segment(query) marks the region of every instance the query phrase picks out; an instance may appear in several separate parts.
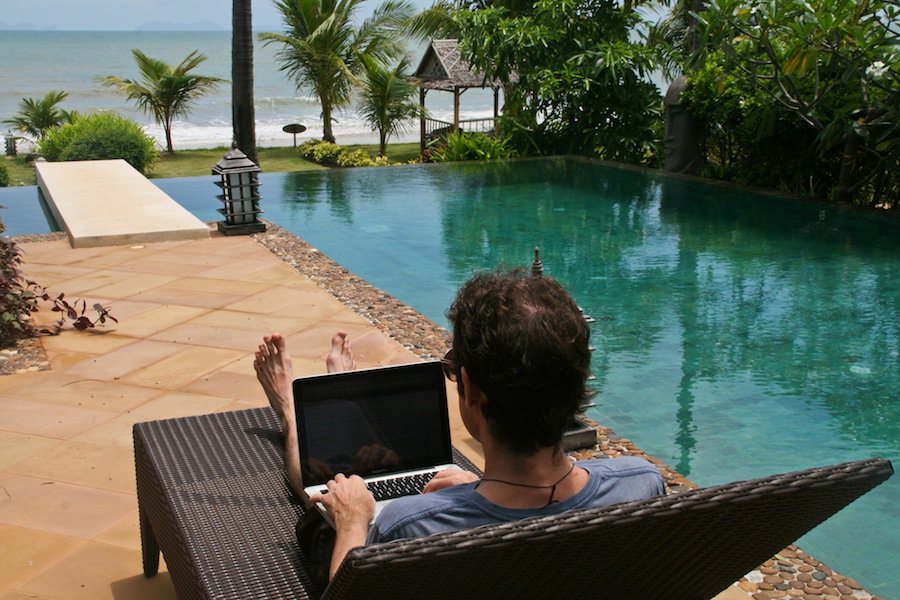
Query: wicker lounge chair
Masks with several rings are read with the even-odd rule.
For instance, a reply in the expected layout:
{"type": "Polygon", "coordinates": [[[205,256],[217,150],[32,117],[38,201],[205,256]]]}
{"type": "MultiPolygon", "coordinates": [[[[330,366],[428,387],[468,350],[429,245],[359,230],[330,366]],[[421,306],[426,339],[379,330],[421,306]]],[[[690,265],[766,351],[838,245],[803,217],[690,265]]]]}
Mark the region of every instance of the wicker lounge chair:
{"type": "MultiPolygon", "coordinates": [[[[268,408],[136,424],[134,430],[137,479],[145,576],[155,575],[161,548],[180,598],[352,598],[420,597],[437,598],[531,597],[710,598],[824,520],[892,475],[890,461],[872,459],[690,491],[646,501],[361,548],[352,550],[326,591],[314,589],[294,538],[294,525],[303,508],[291,502],[281,466],[278,420],[268,408]]],[[[459,455],[462,466],[475,468],[459,455]]]]}

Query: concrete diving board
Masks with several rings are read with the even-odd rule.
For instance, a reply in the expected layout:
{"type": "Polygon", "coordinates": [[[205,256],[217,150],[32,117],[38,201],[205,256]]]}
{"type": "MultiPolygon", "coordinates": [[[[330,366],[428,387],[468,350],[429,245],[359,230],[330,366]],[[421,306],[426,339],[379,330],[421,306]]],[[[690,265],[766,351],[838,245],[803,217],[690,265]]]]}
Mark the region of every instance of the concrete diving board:
{"type": "Polygon", "coordinates": [[[35,162],[37,181],[50,210],[67,235],[73,248],[209,238],[209,227],[177,203],[124,160],[109,160],[60,162],[35,162]]]}

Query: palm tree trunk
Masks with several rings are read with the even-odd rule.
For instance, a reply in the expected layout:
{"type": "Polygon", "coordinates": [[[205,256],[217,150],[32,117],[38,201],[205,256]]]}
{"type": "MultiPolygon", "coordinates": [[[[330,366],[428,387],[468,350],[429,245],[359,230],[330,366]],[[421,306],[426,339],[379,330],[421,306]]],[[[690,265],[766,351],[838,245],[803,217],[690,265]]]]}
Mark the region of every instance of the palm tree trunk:
{"type": "Polygon", "coordinates": [[[327,142],[336,143],[332,128],[331,106],[329,102],[323,101],[322,104],[322,114],[324,123],[323,126],[323,140],[327,142]]]}
{"type": "Polygon", "coordinates": [[[172,117],[167,117],[163,124],[165,139],[166,139],[167,153],[174,153],[173,143],[172,138],[172,117]]]}
{"type": "Polygon", "coordinates": [[[232,71],[233,139],[239,149],[258,165],[255,126],[252,18],[251,0],[233,0],[232,71]]]}

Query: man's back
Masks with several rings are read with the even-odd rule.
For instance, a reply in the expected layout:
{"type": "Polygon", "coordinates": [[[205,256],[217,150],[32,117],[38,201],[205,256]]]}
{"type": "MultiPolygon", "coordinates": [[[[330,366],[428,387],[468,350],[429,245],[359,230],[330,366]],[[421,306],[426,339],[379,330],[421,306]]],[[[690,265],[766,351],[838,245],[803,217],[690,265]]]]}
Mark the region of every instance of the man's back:
{"type": "Polygon", "coordinates": [[[485,498],[476,490],[478,482],[455,486],[437,492],[398,499],[384,509],[370,529],[367,544],[428,535],[471,528],[487,524],[518,520],[530,517],[556,514],[573,510],[599,507],[661,495],[665,493],[663,480],[657,468],[647,461],[636,457],[582,461],[575,463],[576,468],[584,468],[589,474],[588,482],[578,493],[561,501],[535,508],[509,508],[494,503],[485,498]]]}

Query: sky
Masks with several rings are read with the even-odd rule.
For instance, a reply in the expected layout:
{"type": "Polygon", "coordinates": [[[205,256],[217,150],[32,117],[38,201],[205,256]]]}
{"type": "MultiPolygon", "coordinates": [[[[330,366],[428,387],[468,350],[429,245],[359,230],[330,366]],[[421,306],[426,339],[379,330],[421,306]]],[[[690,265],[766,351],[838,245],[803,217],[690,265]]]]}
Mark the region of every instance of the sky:
{"type": "MultiPolygon", "coordinates": [[[[106,31],[111,30],[131,31],[144,28],[149,24],[168,24],[162,28],[176,27],[184,29],[186,25],[203,25],[189,29],[212,29],[229,30],[231,25],[231,0],[0,0],[0,29],[38,29],[106,31]]],[[[253,5],[254,30],[280,29],[280,16],[272,0],[254,0],[253,5]]],[[[379,5],[379,0],[371,0],[363,6],[363,16],[367,16],[375,6],[379,5]]],[[[419,8],[430,6],[432,0],[412,0],[413,4],[419,8]]]]}

